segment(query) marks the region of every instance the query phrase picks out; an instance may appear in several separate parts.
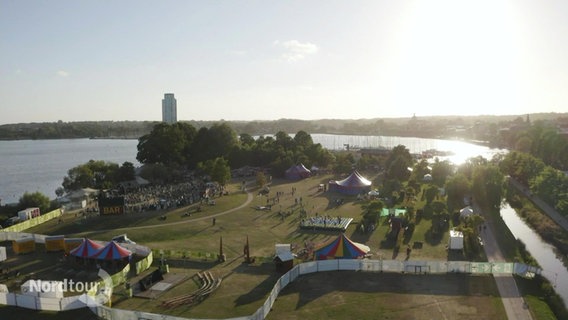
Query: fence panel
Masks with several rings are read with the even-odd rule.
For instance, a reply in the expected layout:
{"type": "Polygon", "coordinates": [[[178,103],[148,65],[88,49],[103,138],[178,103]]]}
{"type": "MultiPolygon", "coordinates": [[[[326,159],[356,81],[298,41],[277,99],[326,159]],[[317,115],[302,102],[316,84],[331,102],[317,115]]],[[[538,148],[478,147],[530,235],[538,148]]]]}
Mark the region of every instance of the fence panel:
{"type": "Polygon", "coordinates": [[[37,298],[36,299],[36,307],[38,310],[57,311],[61,311],[61,307],[60,303],[61,299],[59,298],[45,298],[39,297],[37,298]]]}
{"type": "Polygon", "coordinates": [[[392,260],[383,260],[382,263],[382,271],[389,272],[402,272],[404,269],[404,265],[402,261],[392,260]]]}
{"type": "Polygon", "coordinates": [[[298,264],[301,276],[302,275],[304,274],[318,272],[318,267],[317,262],[307,262],[299,265],[298,264]]]}
{"type": "Polygon", "coordinates": [[[471,269],[471,263],[467,262],[468,263],[461,261],[448,261],[447,264],[447,272],[452,273],[469,273],[471,269]]]}
{"type": "Polygon", "coordinates": [[[471,273],[492,273],[492,270],[493,264],[488,262],[472,262],[470,263],[471,267],[471,273]]]}
{"type": "Polygon", "coordinates": [[[340,260],[319,260],[321,261],[317,261],[318,267],[317,266],[318,271],[334,271],[338,270],[338,261],[340,260]]]}
{"type": "Polygon", "coordinates": [[[410,273],[430,273],[430,267],[426,261],[405,261],[404,264],[404,271],[410,273]]]}
{"type": "Polygon", "coordinates": [[[83,308],[86,306],[84,302],[80,300],[80,296],[75,296],[71,297],[65,297],[61,299],[61,310],[63,311],[67,310],[71,310],[83,308]]]}
{"type": "Polygon", "coordinates": [[[281,277],[280,277],[279,281],[281,288],[283,288],[287,286],[290,282],[290,273],[288,272],[281,277]]]}
{"type": "Polygon", "coordinates": [[[297,264],[295,267],[290,270],[287,274],[291,275],[290,276],[290,282],[291,282],[295,281],[300,274],[300,268],[297,264]]]}
{"type": "Polygon", "coordinates": [[[37,297],[29,295],[26,295],[16,294],[16,306],[21,307],[29,309],[37,309],[36,306],[37,306],[36,301],[37,297]]]}
{"type": "Polygon", "coordinates": [[[361,270],[361,264],[362,260],[350,259],[348,260],[338,260],[338,270],[350,270],[357,271],[361,270]]]}
{"type": "Polygon", "coordinates": [[[12,306],[16,305],[16,302],[15,293],[0,293],[0,304],[7,305],[12,305],[12,306]]]}
{"type": "Polygon", "coordinates": [[[364,271],[373,272],[377,272],[382,271],[382,260],[362,260],[361,263],[361,270],[364,271]]]}
{"type": "Polygon", "coordinates": [[[501,262],[495,262],[493,263],[492,272],[494,274],[509,274],[513,273],[514,268],[513,267],[513,263],[501,262]]]}

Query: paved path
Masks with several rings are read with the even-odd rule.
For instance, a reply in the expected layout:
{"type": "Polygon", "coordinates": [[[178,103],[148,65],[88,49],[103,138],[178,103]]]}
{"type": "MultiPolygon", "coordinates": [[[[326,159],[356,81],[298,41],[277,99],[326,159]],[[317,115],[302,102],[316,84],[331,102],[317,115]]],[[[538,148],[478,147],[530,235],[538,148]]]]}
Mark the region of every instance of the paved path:
{"type": "Polygon", "coordinates": [[[522,193],[538,207],[561,227],[568,232],[568,219],[559,213],[552,207],[538,197],[532,194],[527,187],[524,186],[515,179],[511,177],[508,178],[510,182],[518,191],[522,193]]]}
{"type": "MultiPolygon", "coordinates": [[[[495,274],[494,277],[507,314],[508,319],[515,320],[531,320],[532,318],[530,312],[527,308],[523,298],[520,294],[513,276],[508,274],[495,274]]],[[[490,221],[486,218],[487,229],[481,232],[481,236],[484,244],[484,249],[489,262],[501,262],[505,260],[501,251],[495,239],[493,227],[490,221]]],[[[481,212],[480,207],[475,206],[474,212],[481,212]]]]}

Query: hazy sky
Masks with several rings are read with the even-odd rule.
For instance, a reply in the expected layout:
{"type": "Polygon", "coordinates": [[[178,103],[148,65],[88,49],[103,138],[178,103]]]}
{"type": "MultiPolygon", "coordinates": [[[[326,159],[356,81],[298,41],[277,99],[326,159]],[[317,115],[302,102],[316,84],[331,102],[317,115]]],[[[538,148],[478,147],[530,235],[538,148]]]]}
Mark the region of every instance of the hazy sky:
{"type": "Polygon", "coordinates": [[[0,123],[100,120],[161,120],[161,103],[164,93],[174,93],[178,101],[178,120],[273,120],[281,118],[310,119],[336,118],[345,119],[439,115],[519,114],[542,112],[568,112],[568,0],[501,0],[347,1],[212,1],[126,1],[0,0],[0,123]]]}

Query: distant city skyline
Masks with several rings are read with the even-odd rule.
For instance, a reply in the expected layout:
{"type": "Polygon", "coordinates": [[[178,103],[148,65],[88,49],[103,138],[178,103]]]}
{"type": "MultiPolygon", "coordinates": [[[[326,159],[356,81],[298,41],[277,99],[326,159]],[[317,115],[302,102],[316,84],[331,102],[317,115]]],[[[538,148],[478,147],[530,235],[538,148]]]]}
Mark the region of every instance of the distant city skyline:
{"type": "Polygon", "coordinates": [[[159,105],[164,92],[174,92],[178,100],[191,107],[178,109],[177,120],[211,120],[344,119],[421,117],[443,115],[517,115],[546,112],[568,112],[568,18],[568,1],[491,0],[463,1],[442,0],[412,1],[365,0],[359,1],[183,1],[179,0],[149,1],[59,1],[0,0],[0,124],[23,122],[161,120],[159,105]]]}

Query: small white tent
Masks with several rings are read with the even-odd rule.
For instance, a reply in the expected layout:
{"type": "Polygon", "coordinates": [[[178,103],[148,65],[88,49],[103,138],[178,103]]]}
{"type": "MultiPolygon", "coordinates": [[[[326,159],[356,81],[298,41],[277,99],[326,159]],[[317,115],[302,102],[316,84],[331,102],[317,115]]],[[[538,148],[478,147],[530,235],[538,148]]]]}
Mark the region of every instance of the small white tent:
{"type": "Polygon", "coordinates": [[[460,210],[460,218],[465,218],[473,214],[474,213],[472,208],[469,206],[466,207],[460,210]]]}
{"type": "Polygon", "coordinates": [[[452,229],[451,231],[450,229],[449,248],[451,250],[462,250],[464,246],[463,241],[463,233],[452,229]]]}

